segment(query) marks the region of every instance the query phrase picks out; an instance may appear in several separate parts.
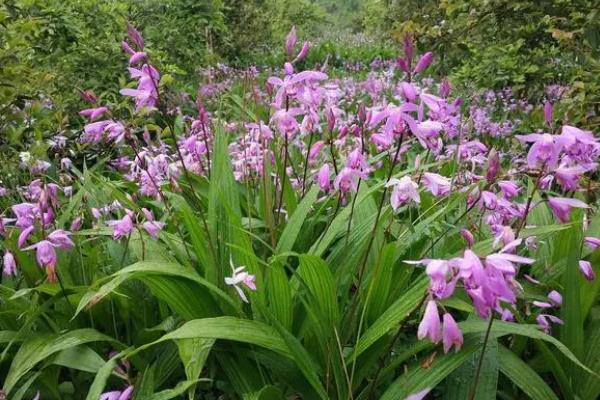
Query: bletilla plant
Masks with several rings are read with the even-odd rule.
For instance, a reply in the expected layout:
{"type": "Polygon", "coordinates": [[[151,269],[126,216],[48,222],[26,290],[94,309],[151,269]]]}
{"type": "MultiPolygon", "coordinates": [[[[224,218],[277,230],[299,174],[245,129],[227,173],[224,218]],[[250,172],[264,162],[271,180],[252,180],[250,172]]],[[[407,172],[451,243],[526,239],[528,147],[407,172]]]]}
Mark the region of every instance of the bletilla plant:
{"type": "Polygon", "coordinates": [[[81,90],[81,98],[91,105],[80,112],[84,129],[65,130],[48,140],[48,160],[23,152],[21,163],[25,184],[0,189],[4,281],[0,291],[3,395],[30,398],[39,390],[41,398],[72,398],[71,393],[88,393],[86,398],[108,400],[194,398],[421,399],[443,393],[447,398],[482,398],[595,399],[599,394],[598,253],[600,230],[595,193],[600,143],[594,134],[560,120],[559,99],[552,96],[538,109],[506,92],[487,92],[483,99],[459,98],[446,78],[438,82],[426,73],[433,69],[434,55],[429,51],[419,56],[409,35],[403,41],[403,55],[391,63],[380,63],[362,80],[352,74],[330,80],[325,62],[318,70],[300,70],[310,49],[309,41],[299,45],[295,28],[286,36],[283,70],[260,74],[255,68],[242,72],[223,66],[205,71],[207,79],[194,100],[188,93],[173,93],[166,75],[162,77],[140,32],[129,24],[122,48],[128,60],[131,83],[120,90],[121,103],[81,90]]]}

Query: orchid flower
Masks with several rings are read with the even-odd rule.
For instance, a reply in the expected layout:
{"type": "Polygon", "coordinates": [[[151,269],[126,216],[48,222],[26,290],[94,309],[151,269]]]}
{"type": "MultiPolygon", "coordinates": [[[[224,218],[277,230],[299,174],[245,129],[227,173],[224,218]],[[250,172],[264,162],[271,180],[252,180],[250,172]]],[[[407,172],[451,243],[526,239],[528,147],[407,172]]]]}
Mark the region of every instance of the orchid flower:
{"type": "Polygon", "coordinates": [[[235,267],[232,259],[230,256],[230,265],[232,269],[232,277],[225,277],[225,283],[228,285],[233,286],[242,300],[247,303],[249,302],[247,297],[244,292],[240,286],[240,283],[244,285],[249,289],[254,291],[256,290],[255,279],[255,275],[252,275],[245,271],[245,266],[235,267]]]}

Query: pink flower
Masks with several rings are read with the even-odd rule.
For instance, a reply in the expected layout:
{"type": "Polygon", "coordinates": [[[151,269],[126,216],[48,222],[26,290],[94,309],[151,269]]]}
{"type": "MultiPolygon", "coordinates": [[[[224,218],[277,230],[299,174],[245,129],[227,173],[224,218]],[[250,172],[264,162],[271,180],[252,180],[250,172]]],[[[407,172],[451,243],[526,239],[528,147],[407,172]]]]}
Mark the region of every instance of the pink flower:
{"type": "Polygon", "coordinates": [[[290,60],[293,55],[294,51],[294,50],[297,40],[297,38],[296,29],[294,25],[286,37],[285,44],[285,50],[290,60]]]}
{"type": "Polygon", "coordinates": [[[308,53],[310,49],[310,44],[308,41],[304,41],[300,51],[296,57],[292,62],[295,63],[305,58],[308,53]]]}
{"type": "Polygon", "coordinates": [[[129,400],[134,389],[134,387],[130,385],[125,390],[121,391],[116,391],[106,392],[100,395],[100,396],[99,400],[129,400]]]}
{"type": "Polygon", "coordinates": [[[547,133],[545,134],[516,135],[516,138],[522,141],[529,142],[534,142],[530,149],[527,156],[527,160],[529,168],[537,168],[541,166],[552,169],[556,166],[561,146],[555,142],[555,137],[547,133]]]}
{"type": "Polygon", "coordinates": [[[414,69],[414,73],[418,73],[426,69],[429,65],[433,59],[433,54],[432,52],[428,52],[421,56],[421,57],[418,61],[414,69]]]}
{"type": "Polygon", "coordinates": [[[600,247],[600,238],[594,237],[585,237],[584,239],[584,243],[588,246],[593,249],[600,247]]]}
{"type": "Polygon", "coordinates": [[[466,242],[469,249],[470,248],[473,246],[474,242],[474,237],[472,233],[468,230],[464,228],[463,227],[460,231],[460,233],[463,238],[466,242]]]}
{"type": "Polygon", "coordinates": [[[445,177],[435,173],[425,172],[423,175],[423,179],[425,187],[435,196],[443,196],[447,195],[450,191],[451,183],[449,179],[445,177]]]}
{"type": "Polygon", "coordinates": [[[47,238],[55,247],[66,250],[73,248],[74,244],[70,238],[70,232],[60,229],[54,231],[47,236],[47,238]]]}
{"type": "Polygon", "coordinates": [[[164,223],[163,222],[155,221],[147,221],[142,224],[143,228],[147,231],[150,236],[155,239],[158,237],[158,232],[164,227],[164,223]]]}
{"type": "Polygon", "coordinates": [[[330,169],[329,164],[325,163],[319,170],[317,174],[317,181],[321,189],[322,190],[326,192],[330,189],[330,169]]]}
{"type": "Polygon", "coordinates": [[[573,191],[577,189],[580,176],[587,171],[586,169],[580,166],[576,166],[568,167],[562,165],[555,169],[554,175],[559,184],[567,191],[573,191]]]}
{"type": "Polygon", "coordinates": [[[401,206],[411,201],[417,204],[420,204],[420,197],[418,191],[418,185],[408,176],[403,176],[400,180],[393,178],[388,181],[385,186],[388,187],[393,186],[394,188],[390,198],[391,205],[394,210],[396,210],[401,206]]]}
{"type": "Polygon", "coordinates": [[[322,140],[315,142],[310,148],[308,157],[309,163],[314,164],[321,150],[325,144],[326,143],[322,140]]]}
{"type": "Polygon", "coordinates": [[[107,221],[106,224],[113,227],[113,238],[116,240],[124,236],[130,235],[134,228],[134,225],[130,215],[126,214],[121,220],[115,220],[107,221]]]}
{"type": "Polygon", "coordinates": [[[349,192],[351,190],[355,192],[357,191],[358,183],[358,178],[366,179],[367,175],[357,170],[348,167],[344,167],[339,173],[335,179],[333,184],[335,189],[345,193],[349,192]]]}
{"type": "Polygon", "coordinates": [[[417,93],[414,87],[411,83],[403,81],[399,84],[399,88],[400,92],[404,98],[408,101],[414,101],[417,97],[417,93]]]}
{"type": "Polygon", "coordinates": [[[570,221],[570,212],[572,207],[579,208],[590,208],[587,204],[580,200],[571,198],[567,198],[549,197],[548,203],[556,219],[561,223],[566,223],[570,221]]]}
{"type": "Polygon", "coordinates": [[[429,387],[418,392],[411,394],[404,399],[405,400],[423,400],[425,397],[431,390],[429,387]]]}
{"type": "Polygon", "coordinates": [[[555,290],[550,291],[547,296],[550,301],[554,304],[558,306],[562,305],[562,297],[560,293],[555,290]]]}
{"type": "Polygon", "coordinates": [[[550,322],[557,324],[563,325],[564,324],[563,320],[555,316],[547,314],[541,314],[536,317],[536,320],[538,324],[546,333],[550,333],[550,322]]]}
{"type": "Polygon", "coordinates": [[[543,108],[544,119],[547,124],[551,124],[552,123],[553,115],[553,109],[552,104],[548,101],[546,101],[543,108]]]}
{"type": "Polygon", "coordinates": [[[147,58],[147,54],[144,52],[134,52],[131,56],[129,60],[129,64],[132,65],[138,64],[139,62],[143,61],[147,58]]]}
{"type": "Polygon", "coordinates": [[[442,338],[442,334],[441,330],[440,319],[437,308],[436,301],[430,300],[427,304],[425,312],[421,321],[418,327],[418,331],[417,335],[419,339],[424,339],[422,338],[428,337],[432,342],[437,344],[442,338]]]}
{"type": "Polygon", "coordinates": [[[22,248],[26,242],[28,238],[34,230],[36,228],[33,226],[31,226],[27,228],[22,230],[17,240],[17,246],[18,248],[22,248]]]}
{"type": "Polygon", "coordinates": [[[56,275],[55,268],[57,261],[57,255],[54,246],[49,240],[43,240],[35,244],[24,249],[25,250],[29,250],[36,249],[36,260],[39,266],[46,269],[48,277],[48,281],[52,283],[56,281],[56,275]]]}
{"type": "Polygon", "coordinates": [[[520,190],[520,189],[517,184],[511,181],[498,181],[497,183],[505,198],[509,199],[518,195],[520,190]]]}
{"type": "Polygon", "coordinates": [[[82,217],[76,217],[72,222],[69,229],[72,231],[77,231],[81,228],[83,221],[82,217]]]}
{"type": "Polygon", "coordinates": [[[463,337],[462,333],[460,329],[453,318],[448,312],[443,315],[443,326],[442,331],[444,352],[448,354],[448,352],[452,346],[455,346],[455,351],[458,352],[463,344],[463,337]]]}
{"type": "Polygon", "coordinates": [[[579,263],[579,267],[581,272],[588,281],[593,281],[595,278],[595,273],[590,262],[584,260],[580,260],[579,263]]]}
{"type": "Polygon", "coordinates": [[[81,110],[79,113],[79,115],[89,118],[90,121],[93,121],[108,111],[108,107],[95,107],[97,108],[92,108],[81,110]]]}
{"type": "Polygon", "coordinates": [[[7,251],[5,251],[5,253],[3,257],[3,265],[4,263],[3,272],[4,274],[10,276],[16,276],[16,262],[14,256],[11,252],[7,251]]]}

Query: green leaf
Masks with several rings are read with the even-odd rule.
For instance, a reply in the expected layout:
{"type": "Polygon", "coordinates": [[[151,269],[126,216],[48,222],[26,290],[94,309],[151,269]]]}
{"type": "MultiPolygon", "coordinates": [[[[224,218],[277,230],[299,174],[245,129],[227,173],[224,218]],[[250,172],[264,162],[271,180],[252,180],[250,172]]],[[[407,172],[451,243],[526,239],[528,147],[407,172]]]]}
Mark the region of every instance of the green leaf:
{"type": "Polygon", "coordinates": [[[557,396],[541,377],[530,367],[516,355],[504,346],[500,345],[498,350],[500,371],[521,389],[528,396],[533,400],[558,400],[557,396]]]}
{"type": "Polygon", "coordinates": [[[211,293],[230,305],[231,309],[239,309],[239,305],[235,302],[223,291],[200,276],[193,269],[174,263],[161,263],[149,261],[141,261],[118,271],[108,278],[108,282],[104,284],[96,291],[90,292],[83,296],[78,305],[75,315],[76,316],[86,307],[98,301],[113,292],[126,281],[132,279],[138,279],[147,284],[156,295],[171,305],[184,316],[188,318],[203,310],[216,312],[216,305],[210,294],[211,293]],[[193,308],[194,303],[199,309],[193,308]]]}
{"type": "Polygon", "coordinates": [[[423,368],[417,363],[410,366],[407,372],[392,382],[380,398],[380,400],[392,400],[403,399],[410,395],[426,389],[432,389],[447,376],[470,359],[473,354],[480,348],[479,339],[479,335],[465,335],[464,344],[460,351],[436,357],[429,368],[423,368]]]}
{"type": "Polygon", "coordinates": [[[82,345],[80,346],[72,347],[59,352],[53,360],[53,364],[63,366],[69,368],[96,374],[100,368],[104,365],[105,361],[94,351],[87,346],[82,345]]]}
{"type": "MultiPolygon", "coordinates": [[[[546,341],[555,346],[562,354],[576,365],[593,375],[599,377],[596,373],[583,364],[565,345],[553,337],[539,330],[538,325],[527,325],[495,320],[491,330],[491,334],[496,337],[514,334],[528,337],[534,339],[546,341]]],[[[484,321],[463,321],[459,325],[463,333],[477,333],[484,332],[487,328],[488,322],[484,321]]]]}
{"type": "Polygon", "coordinates": [[[215,341],[214,339],[182,339],[175,341],[179,351],[179,356],[184,366],[186,376],[193,384],[189,387],[188,396],[190,400],[194,400],[195,383],[198,379],[210,352],[215,341]]]}
{"type": "MultiPolygon", "coordinates": [[[[446,389],[444,396],[444,400],[460,400],[470,398],[472,392],[476,384],[475,377],[477,368],[483,347],[484,338],[484,334],[480,334],[479,350],[472,354],[469,360],[461,366],[448,377],[446,381],[446,389]]],[[[498,357],[498,342],[496,338],[490,337],[486,345],[476,389],[473,399],[478,400],[495,400],[497,397],[497,388],[499,364],[498,357]]]]}
{"type": "Polygon", "coordinates": [[[92,329],[77,329],[61,335],[45,335],[32,337],[24,342],[19,349],[13,360],[5,381],[3,387],[5,392],[9,394],[14,387],[18,380],[31,370],[40,362],[60,351],[91,342],[100,341],[116,342],[115,340],[92,329]]]}
{"type": "Polygon", "coordinates": [[[135,353],[159,343],[169,340],[186,339],[216,339],[229,340],[247,343],[267,348],[278,353],[291,358],[291,355],[285,342],[277,331],[268,325],[261,322],[225,316],[221,317],[198,319],[190,321],[174,331],[168,333],[157,340],[151,343],[143,345],[135,350],[135,353]]]}
{"type": "Polygon", "coordinates": [[[358,342],[356,347],[352,353],[346,357],[346,360],[351,360],[355,357],[357,357],[369,348],[374,343],[393,329],[397,329],[399,324],[415,309],[419,306],[425,295],[429,280],[421,276],[414,281],[409,289],[392,304],[364,333],[358,342]]]}
{"type": "Polygon", "coordinates": [[[181,395],[187,391],[192,389],[198,382],[194,380],[187,380],[178,383],[175,388],[164,390],[160,392],[152,394],[151,396],[145,398],[149,400],[169,400],[181,395]]]}
{"type": "Polygon", "coordinates": [[[285,227],[278,242],[276,250],[276,254],[281,254],[285,252],[291,251],[309,212],[315,201],[319,192],[318,186],[313,186],[298,206],[287,222],[285,227]]]}
{"type": "MultiPolygon", "coordinates": [[[[564,287],[563,294],[563,302],[561,307],[562,317],[564,324],[560,329],[562,342],[573,352],[576,357],[582,358],[584,353],[584,336],[583,319],[580,294],[581,288],[581,284],[583,280],[579,268],[579,263],[581,250],[582,232],[582,227],[580,222],[574,224],[567,230],[561,232],[558,242],[555,245],[553,257],[554,260],[565,259],[566,263],[566,268],[563,274],[562,280],[564,287]]],[[[578,387],[579,376],[577,369],[572,365],[568,365],[566,370],[573,380],[572,384],[574,388],[578,387]]],[[[576,210],[572,216],[573,220],[580,221],[582,217],[582,213],[576,210]]]]}
{"type": "Polygon", "coordinates": [[[112,373],[114,368],[119,360],[127,353],[131,352],[131,348],[125,350],[114,356],[110,359],[100,368],[95,376],[91,386],[86,397],[86,400],[98,400],[100,396],[104,390],[106,382],[112,373]]]}
{"type": "Polygon", "coordinates": [[[310,255],[299,255],[299,266],[293,279],[300,280],[300,287],[308,290],[309,294],[307,303],[319,318],[322,325],[322,332],[333,333],[332,327],[336,327],[340,317],[337,301],[336,290],[334,279],[328,264],[319,257],[310,255]]]}

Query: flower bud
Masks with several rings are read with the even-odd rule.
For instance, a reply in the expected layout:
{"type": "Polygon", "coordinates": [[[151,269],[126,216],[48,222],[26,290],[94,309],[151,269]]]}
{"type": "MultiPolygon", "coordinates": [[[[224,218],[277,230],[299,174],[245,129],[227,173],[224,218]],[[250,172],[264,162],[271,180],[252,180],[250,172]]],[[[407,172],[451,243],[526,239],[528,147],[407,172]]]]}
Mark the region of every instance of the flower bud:
{"type": "Polygon", "coordinates": [[[429,52],[427,52],[420,58],[415,67],[414,70],[415,73],[418,73],[424,70],[429,66],[433,59],[433,53],[429,52]]]}
{"type": "Polygon", "coordinates": [[[294,25],[286,37],[285,44],[285,49],[288,56],[291,59],[292,56],[294,51],[294,47],[297,41],[297,38],[296,29],[294,25]]]}
{"type": "Polygon", "coordinates": [[[549,126],[552,122],[553,118],[553,108],[552,104],[548,101],[546,101],[543,108],[544,120],[549,126]]]}

